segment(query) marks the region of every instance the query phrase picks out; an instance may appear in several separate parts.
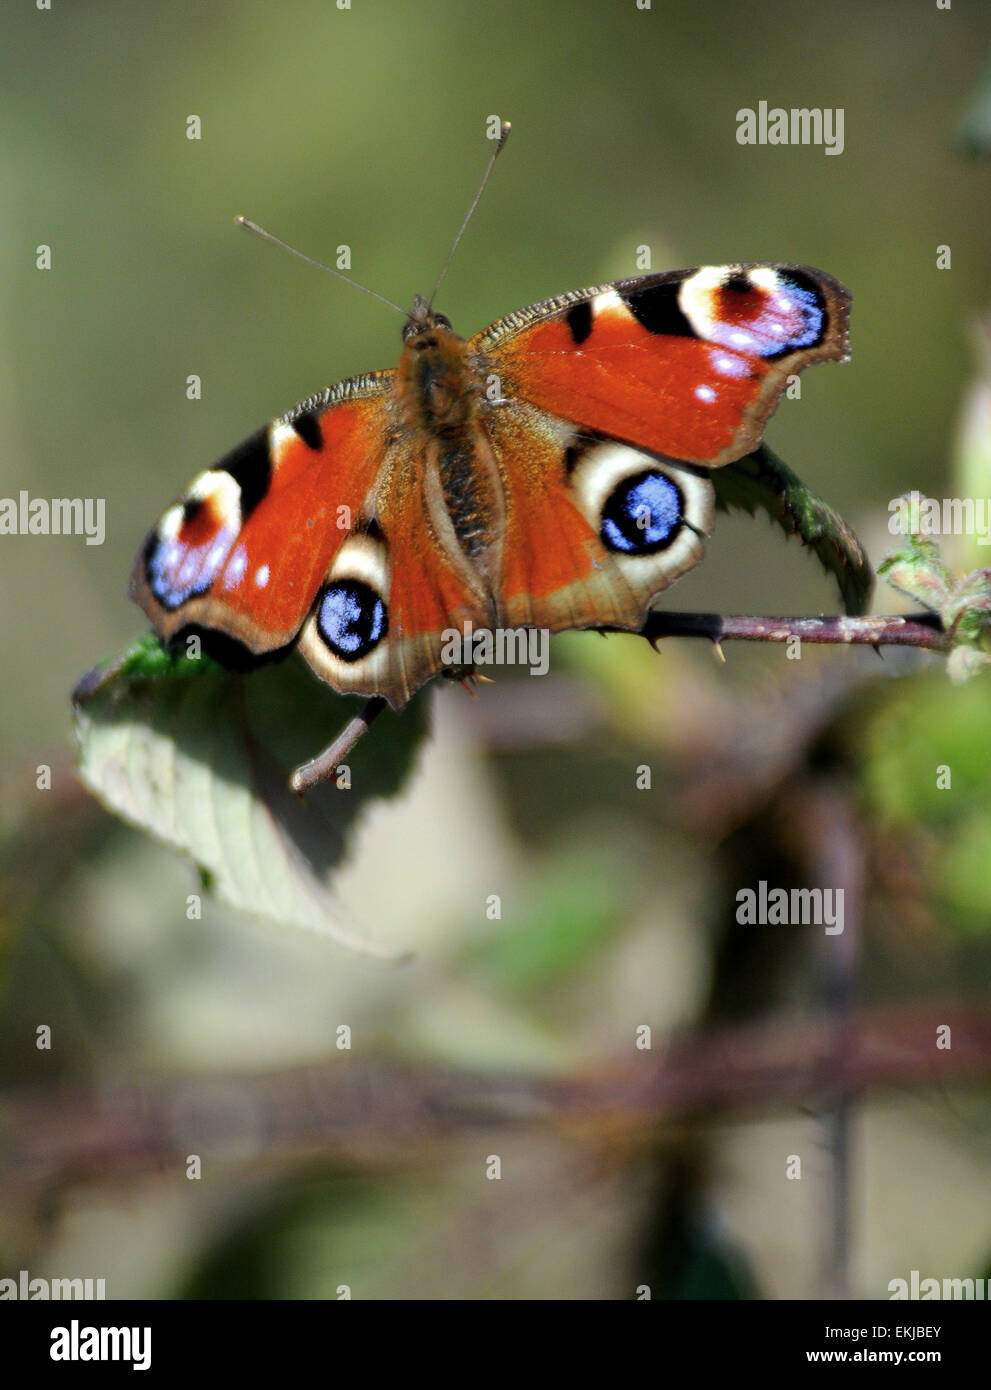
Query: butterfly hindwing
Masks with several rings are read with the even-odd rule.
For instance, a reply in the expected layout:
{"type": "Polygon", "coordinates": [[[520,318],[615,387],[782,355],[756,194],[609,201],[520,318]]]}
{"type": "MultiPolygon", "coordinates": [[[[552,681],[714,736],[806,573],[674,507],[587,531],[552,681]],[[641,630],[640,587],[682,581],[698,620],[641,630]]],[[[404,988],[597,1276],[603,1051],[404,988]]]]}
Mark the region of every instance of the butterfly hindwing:
{"type": "Polygon", "coordinates": [[[816,361],[846,359],[850,296],[843,286],[823,272],[785,264],[712,267],[644,276],[567,294],[509,315],[473,338],[468,347],[478,355],[482,369],[496,377],[503,397],[525,399],[556,417],[669,458],[711,467],[734,461],[758,445],[764,426],[791,376],[816,361]]]}
{"type": "Polygon", "coordinates": [[[557,631],[593,627],[641,628],[650,600],[702,558],[703,542],[712,527],[714,504],[712,484],[699,470],[674,464],[619,442],[585,432],[526,403],[516,402],[490,414],[486,426],[500,463],[506,500],[506,528],[499,600],[499,621],[504,626],[531,625],[557,631]]]}
{"type": "Polygon", "coordinates": [[[430,482],[436,475],[433,443],[419,451],[410,439],[402,437],[393,442],[377,480],[367,516],[359,516],[354,533],[337,551],[300,636],[300,651],[318,675],[339,691],[384,696],[396,708],[406,703],[412,693],[441,670],[442,632],[470,621],[477,626],[486,622],[489,610],[485,590],[458,545],[450,522],[430,482]]]}

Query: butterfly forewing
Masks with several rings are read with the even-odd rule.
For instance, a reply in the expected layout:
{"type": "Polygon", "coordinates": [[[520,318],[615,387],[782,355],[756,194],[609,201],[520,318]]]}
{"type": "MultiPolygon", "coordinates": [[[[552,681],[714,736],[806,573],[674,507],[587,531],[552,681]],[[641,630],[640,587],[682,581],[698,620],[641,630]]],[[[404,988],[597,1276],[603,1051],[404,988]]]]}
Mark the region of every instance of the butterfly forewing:
{"type": "Polygon", "coordinates": [[[791,375],[820,360],[846,360],[850,296],[843,286],[823,272],[790,265],[734,265],[656,274],[574,292],[516,312],[475,336],[469,343],[507,398],[521,397],[572,423],[671,458],[710,467],[732,462],[758,445],[764,427],[791,375]]]}
{"type": "Polygon", "coordinates": [[[190,624],[220,630],[258,655],[280,649],[295,638],[336,552],[345,541],[373,486],[385,452],[386,401],[391,372],[351,379],[296,408],[260,431],[197,478],[150,533],[135,563],[130,592],[166,640],[190,624]]]}

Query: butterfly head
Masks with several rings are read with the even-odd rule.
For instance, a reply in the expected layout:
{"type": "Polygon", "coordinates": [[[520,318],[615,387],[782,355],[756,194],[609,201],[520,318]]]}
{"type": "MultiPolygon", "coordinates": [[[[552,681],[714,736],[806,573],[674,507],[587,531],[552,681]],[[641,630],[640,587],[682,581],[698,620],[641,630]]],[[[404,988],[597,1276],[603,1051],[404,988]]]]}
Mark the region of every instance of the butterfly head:
{"type": "Polygon", "coordinates": [[[473,411],[473,399],[464,342],[454,334],[450,321],[445,315],[433,311],[427,301],[418,295],[403,330],[403,351],[397,368],[396,388],[408,429],[447,432],[465,427],[473,411]]]}
{"type": "Polygon", "coordinates": [[[421,349],[436,346],[436,337],[435,330],[442,329],[450,333],[452,329],[451,321],[444,315],[433,311],[427,301],[419,294],[414,297],[413,307],[403,328],[402,335],[404,345],[421,349]]]}

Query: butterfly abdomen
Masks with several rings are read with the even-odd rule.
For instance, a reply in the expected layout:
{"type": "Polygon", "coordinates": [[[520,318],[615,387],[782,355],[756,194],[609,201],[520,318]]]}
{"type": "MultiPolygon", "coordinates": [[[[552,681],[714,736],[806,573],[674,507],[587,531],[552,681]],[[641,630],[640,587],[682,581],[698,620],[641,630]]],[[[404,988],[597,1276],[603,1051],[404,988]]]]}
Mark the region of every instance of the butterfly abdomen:
{"type": "Polygon", "coordinates": [[[487,571],[486,554],[497,532],[497,519],[501,509],[493,485],[493,472],[479,455],[481,433],[478,420],[480,391],[477,370],[466,356],[464,342],[442,325],[432,324],[407,338],[397,372],[396,389],[405,426],[420,442],[455,541],[463,554],[483,571],[487,571]]]}

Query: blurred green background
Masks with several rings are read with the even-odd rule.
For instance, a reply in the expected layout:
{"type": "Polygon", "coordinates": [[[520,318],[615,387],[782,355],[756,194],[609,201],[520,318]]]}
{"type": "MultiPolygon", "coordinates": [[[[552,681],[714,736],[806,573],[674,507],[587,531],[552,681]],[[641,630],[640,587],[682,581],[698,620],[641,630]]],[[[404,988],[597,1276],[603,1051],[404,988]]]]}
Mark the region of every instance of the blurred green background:
{"type": "MultiPolygon", "coordinates": [[[[822,1086],[723,1109],[678,1105],[650,1119],[618,1102],[563,1124],[522,1094],[499,1125],[460,1099],[442,1136],[411,1127],[382,1146],[406,1073],[586,1082],[637,1063],[635,1028],[650,1023],[657,1060],[673,1031],[798,1020],[828,999],[837,963],[812,929],[734,927],[734,891],[757,880],[807,883],[839,823],[858,860],[865,909],[845,969],[865,1007],[889,1005],[908,1028],[937,999],[968,1010],[986,997],[991,956],[991,803],[986,772],[991,720],[987,681],[950,688],[936,660],[903,653],[728,648],[723,668],[701,646],[576,635],[558,640],[545,682],[503,675],[472,704],[455,688],[431,694],[435,727],[407,793],[368,815],[341,895],[383,942],[418,953],[412,966],[388,969],[207,903],[200,923],[185,919],[193,869],[106,815],[73,783],[67,693],[83,670],[145,630],[124,590],[143,533],[193,475],[268,418],[339,377],[394,363],[400,347],[395,316],[234,228],[243,212],[317,258],[350,244],[355,278],[403,304],[430,287],[480,173],[486,116],[512,120],[514,134],[437,304],[464,335],[534,299],[636,272],[636,247],[650,245],[653,269],[735,260],[794,260],[827,269],[854,292],[851,364],[807,374],[767,431],[773,448],[856,527],[877,562],[888,545],[888,500],[908,490],[991,497],[987,397],[971,335],[991,304],[991,162],[980,154],[981,79],[991,26],[977,6],[671,4],[364,0],[153,7],[108,3],[5,14],[0,69],[2,495],[106,497],[109,530],[102,548],[68,537],[0,537],[1,1065],[17,1135],[58,1136],[57,1105],[26,1121],[23,1096],[103,1097],[134,1076],[171,1077],[176,1151],[193,1152],[182,1078],[217,1074],[209,1110],[226,1117],[199,1182],[169,1162],[108,1162],[105,1173],[17,1166],[0,1208],[0,1271],[105,1276],[116,1296],[199,1296],[400,1297],[596,1297],[809,1297],[837,1286],[882,1298],[892,1277],[979,1275],[991,1260],[990,1097],[971,1077],[933,1078],[928,1052],[914,1075],[859,1096],[846,1160],[822,1086]],[[250,1078],[303,1065],[358,1067],[370,1133],[280,1151],[250,1078]],[[737,144],[737,109],[770,105],[845,109],[845,152],[737,144]],[[38,763],[53,765],[52,792],[34,789],[38,763]],[[802,1181],[784,1179],[790,1154],[804,1155],[802,1181]],[[52,1051],[36,1050],[37,1025],[53,1026],[52,1051]],[[338,1024],[354,1029],[352,1052],[335,1048],[338,1024]],[[186,400],[188,374],[202,376],[203,400],[186,400]],[[501,923],[484,915],[490,893],[503,898],[501,923]],[[502,1181],[484,1176],[491,1153],[503,1156],[502,1181]],[[953,767],[953,790],[935,790],[941,764],[953,767]],[[34,268],[41,243],[52,246],[53,269],[34,268]]],[[[720,517],[705,560],[665,601],[670,608],[759,613],[837,611],[818,566],[759,520],[720,517]]],[[[284,1094],[305,1118],[314,1098],[301,1083],[284,1094]]],[[[965,568],[985,558],[964,541],[948,554],[965,568]]]]}

